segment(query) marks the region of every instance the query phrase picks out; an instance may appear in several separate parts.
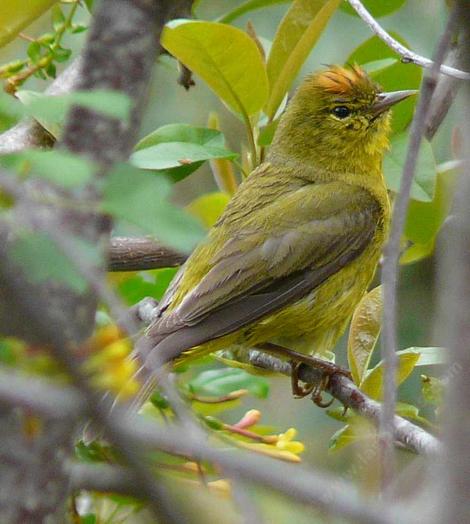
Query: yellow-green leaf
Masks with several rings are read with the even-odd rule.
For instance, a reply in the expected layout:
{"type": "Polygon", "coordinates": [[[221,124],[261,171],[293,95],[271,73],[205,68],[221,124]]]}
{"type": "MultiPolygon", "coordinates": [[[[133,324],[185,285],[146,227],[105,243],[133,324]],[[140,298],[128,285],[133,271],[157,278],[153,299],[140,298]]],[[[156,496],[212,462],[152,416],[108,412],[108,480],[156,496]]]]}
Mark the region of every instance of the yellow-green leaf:
{"type": "Polygon", "coordinates": [[[212,227],[224,210],[230,200],[230,196],[226,193],[222,192],[215,192],[203,195],[197,198],[188,205],[186,209],[192,215],[200,219],[204,226],[208,229],[212,227]]]}
{"type": "MultiPolygon", "coordinates": [[[[367,395],[373,399],[378,400],[382,398],[383,392],[383,360],[378,365],[373,368],[365,377],[361,385],[361,390],[367,395]]],[[[397,353],[399,361],[396,377],[397,386],[401,384],[412,372],[420,357],[418,353],[406,350],[397,353]]]]}
{"type": "Polygon", "coordinates": [[[383,311],[382,289],[380,285],[365,295],[358,304],[352,317],[348,341],[348,362],[355,383],[360,384],[366,372],[381,329],[382,309],[383,311]]]}
{"type": "Polygon", "coordinates": [[[415,263],[429,256],[433,253],[435,245],[434,238],[429,242],[424,244],[416,243],[407,248],[400,258],[400,264],[405,265],[415,263]]]}
{"type": "Polygon", "coordinates": [[[261,54],[256,44],[246,33],[239,29],[228,25],[214,22],[183,20],[176,20],[167,24],[162,36],[161,43],[168,51],[192,71],[200,76],[209,86],[227,105],[234,112],[241,115],[250,115],[260,110],[266,102],[268,95],[268,81],[265,67],[261,54]]]}
{"type": "Polygon", "coordinates": [[[317,41],[330,18],[340,3],[340,0],[295,0],[280,24],[275,36],[267,64],[267,68],[271,91],[265,110],[268,117],[272,119],[299,70],[317,41]]]}
{"type": "Polygon", "coordinates": [[[14,39],[20,31],[31,23],[49,9],[57,0],[8,0],[2,2],[0,13],[0,47],[4,46],[10,41],[14,39]]]}

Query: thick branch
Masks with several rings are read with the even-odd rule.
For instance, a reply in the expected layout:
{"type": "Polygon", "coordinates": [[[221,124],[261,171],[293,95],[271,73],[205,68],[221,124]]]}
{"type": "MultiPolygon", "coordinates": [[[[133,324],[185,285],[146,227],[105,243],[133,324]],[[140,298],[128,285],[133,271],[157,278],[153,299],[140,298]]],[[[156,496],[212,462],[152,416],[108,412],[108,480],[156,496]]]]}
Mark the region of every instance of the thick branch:
{"type": "Polygon", "coordinates": [[[113,237],[111,240],[108,253],[108,271],[133,271],[153,269],[169,267],[174,267],[182,264],[186,258],[184,255],[177,252],[156,242],[150,238],[145,238],[113,237]]]}
{"type": "MultiPolygon", "coordinates": [[[[377,36],[382,40],[402,58],[403,62],[408,63],[413,63],[429,69],[433,68],[434,62],[417,54],[410,50],[393,38],[390,34],[386,32],[367,10],[360,0],[348,0],[350,5],[377,36]]],[[[466,80],[470,80],[470,73],[445,65],[441,63],[438,67],[438,72],[459,79],[466,80]]]]}

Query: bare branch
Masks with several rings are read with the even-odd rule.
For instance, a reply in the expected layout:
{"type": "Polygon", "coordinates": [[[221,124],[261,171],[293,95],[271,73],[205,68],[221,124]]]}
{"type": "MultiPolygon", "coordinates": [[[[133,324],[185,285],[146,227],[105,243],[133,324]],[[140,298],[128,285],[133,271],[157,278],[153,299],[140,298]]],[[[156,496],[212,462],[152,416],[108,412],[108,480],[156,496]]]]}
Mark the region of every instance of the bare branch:
{"type": "Polygon", "coordinates": [[[153,269],[169,267],[174,267],[182,264],[186,258],[184,255],[177,252],[156,242],[152,239],[147,237],[140,238],[118,237],[113,237],[110,243],[109,250],[108,271],[133,271],[153,269]]]}
{"type": "MultiPolygon", "coordinates": [[[[335,374],[330,378],[325,390],[346,407],[352,409],[357,413],[371,421],[377,426],[379,425],[383,409],[382,405],[366,396],[353,382],[343,375],[335,374]]],[[[416,453],[436,456],[441,448],[439,441],[433,436],[418,426],[399,416],[395,416],[393,420],[393,439],[407,449],[416,453]]],[[[249,357],[249,362],[256,366],[290,376],[292,372],[291,364],[258,350],[251,350],[249,357]]],[[[302,364],[298,371],[298,376],[304,383],[320,385],[324,377],[323,372],[313,367],[302,364]]]]}
{"type": "MultiPolygon", "coordinates": [[[[377,36],[382,40],[401,57],[404,63],[413,63],[428,69],[432,68],[435,63],[431,60],[421,56],[413,52],[393,38],[390,34],[386,32],[364,6],[360,0],[348,0],[350,5],[377,36]]],[[[438,72],[463,80],[470,80],[470,73],[445,65],[439,64],[438,72]]]]}
{"type": "Polygon", "coordinates": [[[405,223],[408,204],[420,146],[425,130],[430,103],[436,84],[441,64],[446,54],[457,23],[455,9],[451,14],[444,33],[440,39],[430,73],[424,78],[420,96],[410,131],[410,140],[399,191],[394,206],[391,230],[388,242],[384,249],[384,260],[382,268],[382,276],[384,299],[383,334],[382,355],[384,363],[384,400],[380,428],[382,469],[382,476],[384,487],[390,486],[394,473],[394,421],[396,401],[396,372],[398,360],[396,352],[397,348],[397,285],[399,269],[400,242],[405,223]]]}
{"type": "MultiPolygon", "coordinates": [[[[427,140],[431,141],[445,118],[455,98],[462,83],[450,76],[441,76],[438,82],[431,101],[431,105],[426,123],[426,127],[425,136],[427,140]]],[[[450,52],[450,62],[459,66],[462,62],[462,56],[461,48],[457,47],[450,52]]]]}
{"type": "MultiPolygon", "coordinates": [[[[454,196],[453,218],[449,223],[438,250],[440,303],[438,329],[439,336],[446,340],[450,352],[446,382],[448,386],[446,405],[443,411],[445,453],[436,476],[435,492],[439,502],[439,510],[435,516],[435,523],[444,524],[470,522],[470,514],[469,496],[470,490],[470,453],[469,449],[470,435],[470,353],[469,349],[470,333],[470,147],[470,87],[465,85],[461,118],[462,126],[462,152],[465,158],[454,196]]],[[[462,54],[466,67],[470,67],[470,13],[467,0],[461,0],[458,4],[458,16],[463,33],[462,54]]]]}

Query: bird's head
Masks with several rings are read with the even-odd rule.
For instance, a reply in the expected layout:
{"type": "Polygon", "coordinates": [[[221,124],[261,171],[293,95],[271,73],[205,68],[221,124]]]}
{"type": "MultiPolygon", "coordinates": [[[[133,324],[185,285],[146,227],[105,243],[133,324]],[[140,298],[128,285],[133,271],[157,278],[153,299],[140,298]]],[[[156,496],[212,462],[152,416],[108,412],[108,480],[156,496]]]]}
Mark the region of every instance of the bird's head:
{"type": "Polygon", "coordinates": [[[280,131],[284,142],[291,137],[296,144],[294,150],[299,151],[299,147],[305,153],[319,157],[363,155],[382,156],[388,145],[388,137],[390,130],[390,107],[417,92],[410,91],[383,92],[378,84],[373,81],[362,69],[355,65],[349,67],[331,66],[306,78],[300,86],[289,104],[285,113],[280,131]]]}

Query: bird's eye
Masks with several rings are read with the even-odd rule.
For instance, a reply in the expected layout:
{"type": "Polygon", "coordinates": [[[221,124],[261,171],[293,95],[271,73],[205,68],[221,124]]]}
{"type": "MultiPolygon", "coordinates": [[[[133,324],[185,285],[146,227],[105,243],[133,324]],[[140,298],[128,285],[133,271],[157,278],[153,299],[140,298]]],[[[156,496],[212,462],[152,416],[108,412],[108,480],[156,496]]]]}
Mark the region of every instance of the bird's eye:
{"type": "Polygon", "coordinates": [[[338,118],[342,119],[346,118],[350,116],[351,112],[349,108],[345,106],[337,106],[333,108],[332,113],[332,114],[338,118]]]}

